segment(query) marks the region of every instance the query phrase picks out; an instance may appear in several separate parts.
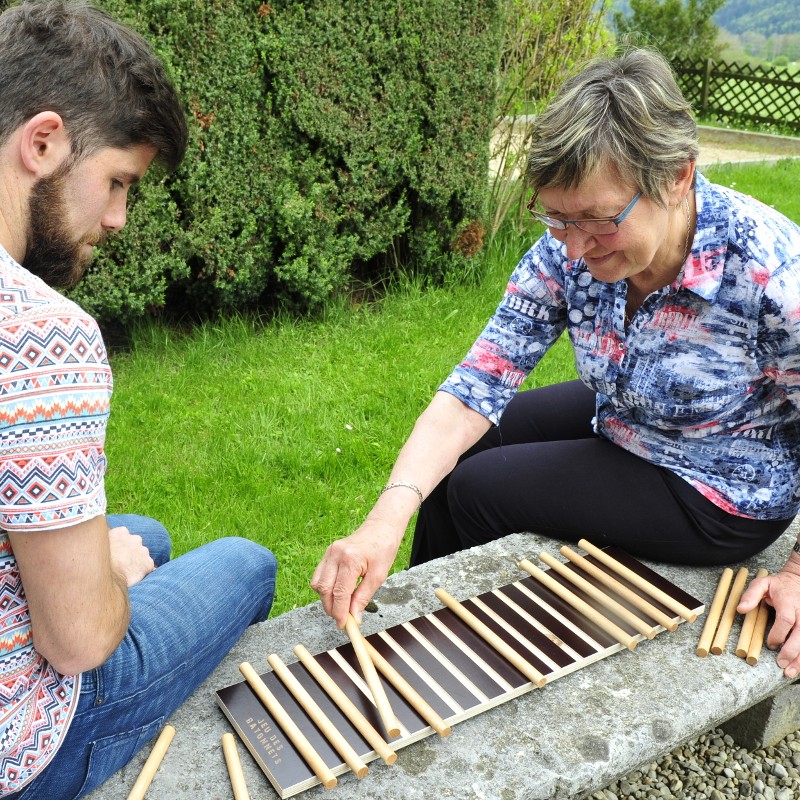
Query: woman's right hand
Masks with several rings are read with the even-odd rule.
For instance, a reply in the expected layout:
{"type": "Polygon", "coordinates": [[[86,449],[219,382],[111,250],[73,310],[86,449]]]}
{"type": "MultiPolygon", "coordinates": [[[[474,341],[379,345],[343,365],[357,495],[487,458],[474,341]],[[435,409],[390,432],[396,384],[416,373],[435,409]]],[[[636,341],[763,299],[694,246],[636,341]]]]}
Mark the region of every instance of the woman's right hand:
{"type": "Polygon", "coordinates": [[[397,532],[392,525],[380,520],[367,519],[352,535],[334,541],[327,549],[311,580],[311,587],[319,594],[324,610],[333,618],[340,629],[344,627],[349,612],[360,623],[363,610],[386,579],[396,556],[404,531],[397,532]]]}

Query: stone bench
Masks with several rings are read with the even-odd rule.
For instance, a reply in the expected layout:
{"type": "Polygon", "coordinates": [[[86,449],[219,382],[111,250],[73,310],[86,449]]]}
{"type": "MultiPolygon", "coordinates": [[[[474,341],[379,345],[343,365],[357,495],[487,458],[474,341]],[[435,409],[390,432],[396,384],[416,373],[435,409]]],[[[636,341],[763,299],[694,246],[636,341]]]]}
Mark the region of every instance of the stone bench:
{"type": "MultiPolygon", "coordinates": [[[[516,800],[582,798],[666,754],[685,741],[731,720],[729,731],[749,741],[739,743],[751,748],[782,736],[798,727],[794,687],[775,664],[775,654],[765,649],[758,665],[751,667],[733,653],[740,622],[735,622],[725,654],[700,659],[695,652],[705,616],[640,644],[634,652],[622,651],[454,726],[452,735],[444,740],[435,735],[401,749],[393,767],[373,760],[368,775],[360,781],[348,771],[331,791],[317,786],[299,796],[311,800],[323,797],[378,800],[442,798],[516,800]]],[[[314,654],[339,646],[345,640],[316,602],[251,628],[212,675],[170,719],[177,732],[147,795],[148,800],[230,800],[232,794],[219,739],[231,728],[216,704],[214,691],[241,680],[238,664],[249,660],[259,672],[267,671],[266,657],[275,651],[286,663],[294,661],[293,647],[301,642],[314,654]]],[[[365,615],[362,630],[368,635],[442,607],[432,592],[441,585],[457,597],[468,598],[523,577],[516,565],[523,558],[534,560],[543,549],[557,555],[559,543],[536,535],[519,534],[391,576],[376,597],[378,612],[365,615]]],[[[721,572],[720,568],[690,568],[651,564],[660,573],[709,606],[721,572]]],[[[127,767],[90,795],[91,800],[118,800],[128,794],[150,750],[151,744],[127,767]]],[[[278,796],[244,746],[238,745],[251,800],[270,800],[278,796]]],[[[797,522],[776,544],[747,564],[752,576],[759,565],[773,571],[781,567],[797,535],[797,522]]]]}

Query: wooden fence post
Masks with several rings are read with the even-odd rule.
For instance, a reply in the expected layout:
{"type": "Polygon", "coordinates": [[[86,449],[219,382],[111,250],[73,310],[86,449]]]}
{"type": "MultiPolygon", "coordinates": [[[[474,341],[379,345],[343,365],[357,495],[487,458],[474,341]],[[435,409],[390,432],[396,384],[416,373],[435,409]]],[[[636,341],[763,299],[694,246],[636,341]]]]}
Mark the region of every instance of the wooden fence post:
{"type": "Polygon", "coordinates": [[[712,58],[708,58],[706,62],[703,80],[701,102],[701,110],[704,115],[707,111],[709,90],[710,78],[713,65],[712,58]]]}

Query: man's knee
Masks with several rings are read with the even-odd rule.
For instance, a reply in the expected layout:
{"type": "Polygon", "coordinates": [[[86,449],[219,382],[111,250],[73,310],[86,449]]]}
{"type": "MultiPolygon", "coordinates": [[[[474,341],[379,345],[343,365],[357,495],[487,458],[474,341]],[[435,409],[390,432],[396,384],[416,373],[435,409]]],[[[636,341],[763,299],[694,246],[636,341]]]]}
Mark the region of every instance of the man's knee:
{"type": "Polygon", "coordinates": [[[223,537],[205,546],[216,549],[215,558],[243,580],[250,580],[274,583],[277,570],[277,559],[271,550],[252,540],[242,537],[223,537]]]}

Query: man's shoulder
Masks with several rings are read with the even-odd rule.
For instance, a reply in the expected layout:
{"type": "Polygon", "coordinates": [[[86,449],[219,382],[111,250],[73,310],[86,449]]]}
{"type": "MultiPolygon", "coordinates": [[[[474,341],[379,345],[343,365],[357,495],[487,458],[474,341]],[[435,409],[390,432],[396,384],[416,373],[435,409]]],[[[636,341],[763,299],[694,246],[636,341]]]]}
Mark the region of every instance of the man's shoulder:
{"type": "Polygon", "coordinates": [[[13,341],[32,332],[37,334],[59,330],[69,335],[71,331],[82,330],[84,334],[100,339],[100,330],[94,318],[73,301],[67,298],[15,262],[0,248],[0,339],[13,341]]]}
{"type": "Polygon", "coordinates": [[[13,261],[4,251],[0,250],[0,402],[23,391],[30,381],[54,391],[60,388],[75,390],[80,386],[111,387],[111,376],[107,353],[100,329],[92,316],[13,261]]]}

